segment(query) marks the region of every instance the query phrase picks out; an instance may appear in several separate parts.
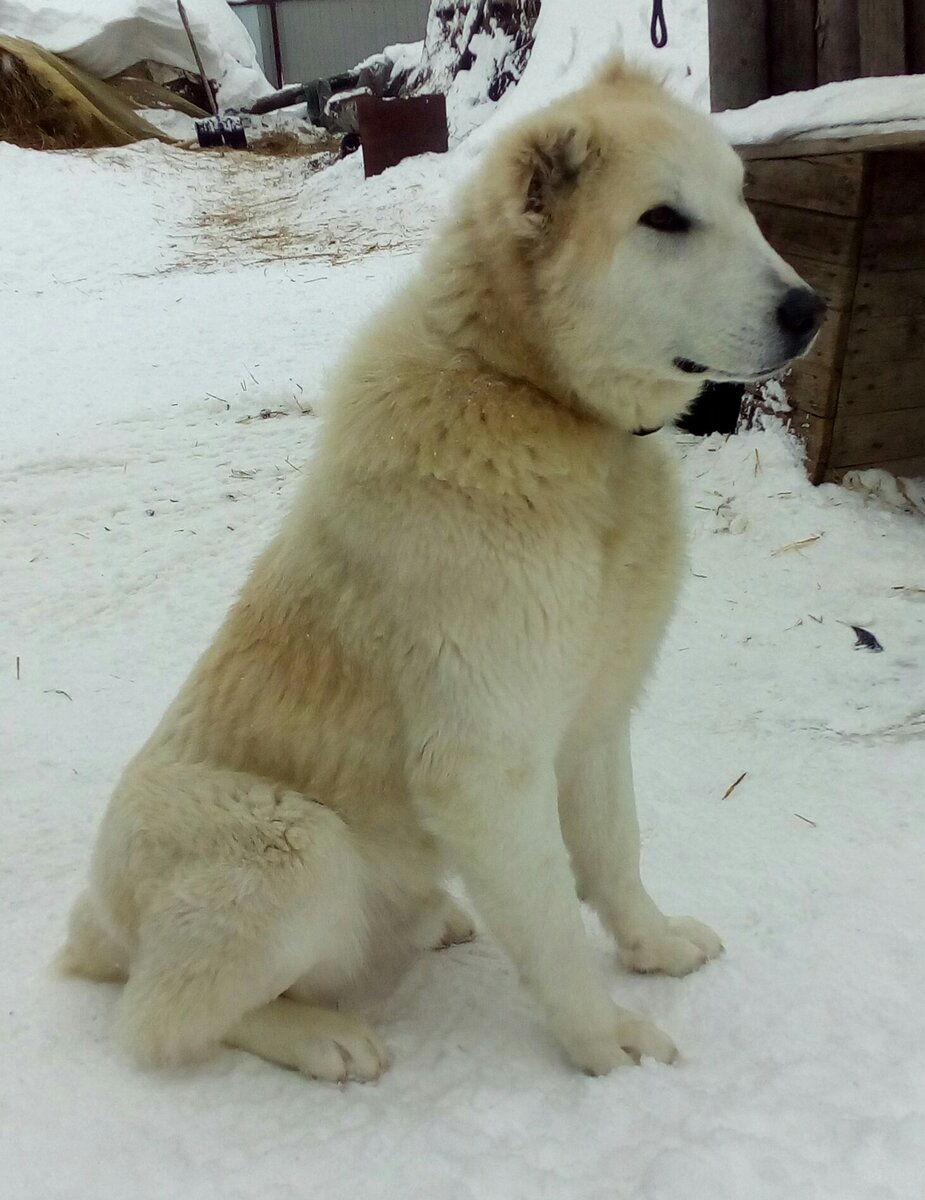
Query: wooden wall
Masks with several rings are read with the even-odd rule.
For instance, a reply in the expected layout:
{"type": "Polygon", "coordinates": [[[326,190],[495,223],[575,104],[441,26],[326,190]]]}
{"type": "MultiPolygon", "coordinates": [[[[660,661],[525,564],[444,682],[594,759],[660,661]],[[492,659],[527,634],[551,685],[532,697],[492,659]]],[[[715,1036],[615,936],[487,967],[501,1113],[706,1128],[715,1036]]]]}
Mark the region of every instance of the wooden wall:
{"type": "Polygon", "coordinates": [[[711,94],[713,111],[742,107],[769,96],[845,79],[911,73],[925,73],[925,0],[709,0],[711,79],[711,94]]]}
{"type": "Polygon", "coordinates": [[[793,407],[793,426],[805,442],[808,469],[813,482],[839,478],[848,470],[876,465],[910,477],[925,473],[925,216],[925,138],[911,133],[861,137],[832,142],[801,143],[809,153],[774,158],[775,152],[796,150],[795,142],[743,148],[747,163],[745,196],[767,239],[827,301],[828,313],[818,339],[807,356],[795,363],[784,384],[793,407]]]}

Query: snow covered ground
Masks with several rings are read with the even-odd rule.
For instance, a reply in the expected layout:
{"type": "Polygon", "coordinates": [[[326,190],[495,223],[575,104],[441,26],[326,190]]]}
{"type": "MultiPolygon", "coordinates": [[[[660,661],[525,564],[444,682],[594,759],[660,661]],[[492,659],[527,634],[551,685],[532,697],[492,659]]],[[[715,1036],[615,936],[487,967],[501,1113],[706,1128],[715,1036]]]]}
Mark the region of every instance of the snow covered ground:
{"type": "Polygon", "coordinates": [[[54,980],[46,970],[83,877],[94,830],[117,773],[169,701],[309,470],[326,371],[366,313],[406,276],[459,168],[452,157],[416,160],[365,184],[357,158],[312,175],[309,162],[195,156],[153,144],[94,154],[39,154],[0,145],[5,211],[0,225],[2,386],[0,397],[0,796],[5,814],[0,861],[0,1196],[41,1200],[223,1200],[309,1196],[348,1200],[912,1200],[925,1177],[925,1039],[922,1026],[925,827],[925,519],[865,492],[807,485],[794,447],[778,429],[722,440],[675,437],[685,480],[692,560],[683,599],[634,731],[648,883],[666,908],[707,919],[726,938],[726,957],[686,980],[628,977],[592,918],[587,922],[615,994],[654,1017],[681,1045],[684,1061],[591,1080],[569,1070],[491,939],[422,957],[398,991],[372,1013],[396,1057],[378,1086],[324,1087],[230,1050],[198,1072],[141,1075],[111,1041],[114,988],[54,980]],[[884,652],[854,649],[853,623],[874,631],[884,652]]]}

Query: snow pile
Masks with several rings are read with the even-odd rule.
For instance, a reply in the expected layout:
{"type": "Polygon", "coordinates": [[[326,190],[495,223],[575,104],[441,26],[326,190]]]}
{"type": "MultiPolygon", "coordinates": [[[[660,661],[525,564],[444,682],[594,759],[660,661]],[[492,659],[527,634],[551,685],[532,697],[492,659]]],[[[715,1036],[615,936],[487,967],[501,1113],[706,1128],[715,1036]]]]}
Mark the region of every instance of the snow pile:
{"type": "Polygon", "coordinates": [[[675,0],[666,6],[668,25],[668,45],[660,50],[653,47],[650,36],[651,0],[543,0],[534,32],[535,43],[521,81],[493,107],[492,119],[475,138],[473,143],[480,146],[488,135],[585,83],[599,64],[608,56],[619,53],[631,61],[647,67],[678,94],[700,108],[709,109],[709,78],[707,5],[701,0],[675,0]]]}
{"type": "Polygon", "coordinates": [[[871,127],[925,129],[925,75],[857,79],[828,84],[808,91],[793,92],[763,100],[745,108],[717,114],[717,120],[733,144],[756,143],[806,134],[860,133],[871,127]]]}
{"type": "MultiPolygon", "coordinates": [[[[198,70],[174,0],[0,0],[0,32],[27,39],[72,61],[100,78],[107,78],[140,61],[148,60],[194,72],[198,70]]],[[[258,65],[255,47],[246,29],[224,0],[184,0],[188,15],[208,76],[218,83],[220,104],[224,107],[241,107],[273,90],[258,65]]]]}

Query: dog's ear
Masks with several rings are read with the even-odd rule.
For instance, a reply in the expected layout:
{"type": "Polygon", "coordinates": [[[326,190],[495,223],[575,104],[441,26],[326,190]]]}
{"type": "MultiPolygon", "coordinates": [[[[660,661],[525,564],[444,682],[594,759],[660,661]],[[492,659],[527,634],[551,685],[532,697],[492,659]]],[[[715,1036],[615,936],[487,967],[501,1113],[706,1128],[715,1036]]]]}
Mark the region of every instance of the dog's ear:
{"type": "Polygon", "coordinates": [[[660,82],[656,75],[641,67],[629,64],[625,58],[618,54],[610,56],[603,61],[595,72],[593,82],[599,85],[625,89],[658,87],[660,82]]]}
{"type": "Polygon", "coordinates": [[[530,131],[523,145],[520,157],[522,186],[521,191],[521,211],[525,220],[525,232],[539,233],[553,218],[556,212],[572,196],[582,177],[601,156],[601,150],[590,126],[578,121],[546,127],[530,131]]]}
{"type": "Polygon", "coordinates": [[[620,55],[613,55],[604,60],[594,75],[594,82],[601,84],[617,86],[633,77],[638,77],[639,73],[628,66],[626,60],[620,55]]]}

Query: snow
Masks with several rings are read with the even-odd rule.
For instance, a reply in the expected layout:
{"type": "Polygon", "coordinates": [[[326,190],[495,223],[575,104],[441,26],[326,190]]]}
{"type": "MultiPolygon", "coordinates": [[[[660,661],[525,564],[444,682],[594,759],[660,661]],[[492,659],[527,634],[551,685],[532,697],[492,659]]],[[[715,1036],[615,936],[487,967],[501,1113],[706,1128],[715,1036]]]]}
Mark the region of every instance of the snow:
{"type": "MultiPolygon", "coordinates": [[[[107,78],[140,61],[149,60],[198,73],[198,68],[178,13],[176,0],[0,0],[0,32],[32,41],[71,60],[101,78],[107,78]]],[[[185,0],[184,5],[208,75],[219,84],[219,103],[224,107],[242,107],[273,90],[259,67],[255,47],[244,26],[224,0],[185,0]]]]}
{"type": "MultiPolygon", "coordinates": [[[[194,154],[147,142],[116,151],[45,155],[0,144],[5,216],[0,228],[3,458],[0,464],[0,796],[6,813],[0,874],[4,969],[0,973],[0,1194],[54,1200],[225,1200],[320,1195],[329,1200],[794,1200],[910,1200],[925,1177],[925,1040],[922,1035],[925,814],[925,526],[922,488],[865,471],[852,488],[809,487],[792,440],[777,425],[729,439],[672,435],[683,472],[691,564],[679,609],[634,728],[647,882],[668,911],[692,912],[722,931],[728,953],[687,980],[627,977],[593,918],[587,926],[615,995],[656,1019],[681,1045],[684,1061],[589,1080],[568,1068],[491,938],[421,957],[395,994],[372,1010],[396,1061],[377,1086],[324,1087],[232,1050],[195,1072],[140,1074],[112,1042],[113,987],[55,980],[46,970],[83,877],[95,828],[119,770],[162,713],[309,471],[327,372],[367,313],[404,280],[472,152],[422,157],[365,182],[357,155],[315,174],[309,161],[194,154]],[[884,653],[854,649],[853,624],[873,631],[884,653]]],[[[544,57],[532,79],[532,104],[545,98],[544,57]]]]}
{"type": "Polygon", "coordinates": [[[763,100],[743,109],[723,112],[717,117],[723,130],[734,144],[761,142],[797,135],[835,136],[840,134],[899,128],[925,131],[925,75],[857,79],[828,84],[809,91],[793,92],[763,100]]]}
{"type": "Polygon", "coordinates": [[[674,0],[666,6],[669,40],[666,48],[655,50],[650,39],[651,0],[622,0],[620,4],[602,3],[598,0],[562,0],[542,4],[535,29],[535,46],[519,85],[501,98],[489,126],[493,131],[584,83],[596,65],[615,52],[647,67],[682,97],[704,109],[709,109],[709,82],[707,6],[704,0],[674,0]]]}

